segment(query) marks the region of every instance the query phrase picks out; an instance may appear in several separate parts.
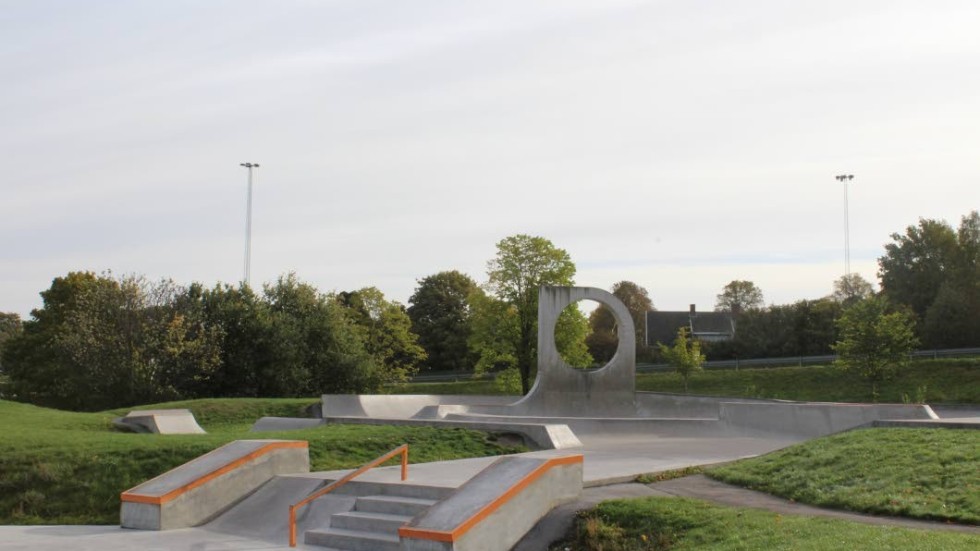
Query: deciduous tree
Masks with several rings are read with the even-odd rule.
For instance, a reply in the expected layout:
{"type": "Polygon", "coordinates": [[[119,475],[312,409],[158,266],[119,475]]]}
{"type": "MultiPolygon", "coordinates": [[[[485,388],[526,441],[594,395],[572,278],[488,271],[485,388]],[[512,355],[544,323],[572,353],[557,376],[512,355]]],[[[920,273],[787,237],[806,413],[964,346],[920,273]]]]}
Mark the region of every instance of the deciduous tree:
{"type": "Polygon", "coordinates": [[[877,400],[878,383],[890,377],[909,363],[909,354],[917,343],[913,330],[913,322],[905,312],[891,308],[886,298],[881,296],[874,296],[855,303],[844,311],[838,322],[840,333],[840,340],[832,347],[840,355],[835,364],[846,370],[854,370],[870,382],[872,399],[877,400]]]}
{"type": "Polygon", "coordinates": [[[411,321],[404,307],[400,304],[386,299],[381,291],[374,287],[367,287],[351,292],[342,292],[337,295],[337,302],[344,307],[348,317],[354,324],[359,332],[367,350],[383,368],[382,372],[385,382],[401,382],[417,372],[419,364],[426,358],[425,350],[419,345],[417,335],[411,331],[411,321]]]}
{"type": "Polygon", "coordinates": [[[2,374],[3,366],[2,360],[3,348],[5,342],[10,339],[21,334],[23,329],[21,320],[19,315],[15,313],[8,313],[0,312],[0,374],[2,374]]]}
{"type": "Polygon", "coordinates": [[[538,290],[542,285],[573,285],[576,268],[567,252],[555,246],[545,238],[520,234],[505,238],[497,243],[497,254],[487,265],[489,280],[486,288],[499,299],[514,307],[517,317],[518,341],[515,350],[517,366],[521,374],[522,390],[525,394],[529,391],[532,368],[535,362],[538,290]]]}
{"type": "Polygon", "coordinates": [[[669,347],[663,344],[659,344],[659,349],[665,360],[683,378],[685,391],[687,394],[689,378],[694,372],[702,370],[705,357],[701,350],[699,341],[689,338],[687,327],[681,327],[679,331],[673,345],[669,347]]]}
{"type": "Polygon", "coordinates": [[[842,276],[836,280],[833,285],[833,291],[831,298],[840,303],[847,304],[864,299],[872,295],[874,291],[872,285],[859,274],[855,273],[851,273],[842,276]]]}
{"type": "MultiPolygon", "coordinates": [[[[624,280],[612,285],[611,292],[627,307],[634,325],[636,348],[636,358],[641,359],[648,359],[650,354],[645,342],[646,313],[655,309],[646,289],[632,281],[624,280]]],[[[591,332],[588,338],[589,352],[599,361],[608,361],[615,352],[617,344],[617,326],[611,312],[605,305],[599,305],[591,314],[589,320],[591,332]]]]}
{"type": "Polygon", "coordinates": [[[955,262],[957,245],[957,235],[945,221],[920,219],[918,226],[908,226],[904,234],[893,233],[891,237],[894,242],[885,245],[885,254],[878,261],[882,292],[893,302],[909,306],[919,319],[924,319],[929,306],[933,303],[955,262]]]}
{"type": "Polygon", "coordinates": [[[110,275],[74,272],[54,280],[50,289],[41,293],[44,306],[32,312],[32,319],[24,323],[24,333],[8,342],[5,359],[13,391],[19,399],[39,404],[70,409],[93,410],[179,398],[183,375],[191,371],[206,373],[215,366],[218,357],[214,335],[201,327],[192,316],[178,310],[174,298],[181,289],[168,280],[153,283],[135,275],[116,279],[110,275]]]}
{"type": "Polygon", "coordinates": [[[472,333],[472,313],[468,298],[477,288],[476,283],[466,275],[454,270],[430,275],[418,281],[418,285],[409,301],[407,312],[412,322],[412,330],[418,337],[418,342],[427,353],[427,358],[422,364],[422,369],[437,371],[459,371],[472,369],[475,362],[467,343],[472,333]]]}
{"type": "Polygon", "coordinates": [[[717,295],[715,309],[717,311],[726,311],[731,312],[735,317],[746,311],[761,308],[764,304],[763,292],[751,281],[739,280],[733,280],[724,287],[721,294],[717,295]]]}

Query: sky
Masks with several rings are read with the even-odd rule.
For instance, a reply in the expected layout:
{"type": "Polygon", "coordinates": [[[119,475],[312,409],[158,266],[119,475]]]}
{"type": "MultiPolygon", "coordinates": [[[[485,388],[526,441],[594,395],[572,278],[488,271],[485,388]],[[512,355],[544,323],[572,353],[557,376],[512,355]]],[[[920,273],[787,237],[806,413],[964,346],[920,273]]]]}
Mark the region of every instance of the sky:
{"type": "Polygon", "coordinates": [[[569,253],[578,268],[575,284],[605,288],[622,279],[642,284],[661,310],[711,309],[724,284],[736,279],[755,281],[770,304],[825,297],[844,270],[845,189],[834,175],[854,174],[847,188],[852,270],[876,284],[877,261],[891,235],[925,217],[957,223],[980,203],[980,4],[974,0],[650,1],[203,0],[0,0],[0,310],[28,317],[53,279],[73,271],[108,272],[207,284],[241,282],[244,272],[247,172],[240,162],[260,163],[253,180],[252,286],[289,272],[327,292],[377,286],[389,298],[406,304],[421,277],[457,269],[483,283],[497,242],[513,234],[541,235],[569,253]]]}

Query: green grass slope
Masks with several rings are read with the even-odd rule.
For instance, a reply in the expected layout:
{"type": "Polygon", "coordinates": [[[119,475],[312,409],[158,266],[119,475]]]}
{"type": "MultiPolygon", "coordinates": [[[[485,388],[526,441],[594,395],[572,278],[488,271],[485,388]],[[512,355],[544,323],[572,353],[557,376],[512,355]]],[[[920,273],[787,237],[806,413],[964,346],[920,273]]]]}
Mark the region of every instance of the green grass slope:
{"type": "Polygon", "coordinates": [[[258,437],[306,440],[310,443],[311,466],[314,471],[356,467],[403,443],[410,443],[410,461],[414,463],[457,458],[493,455],[518,451],[494,443],[485,433],[456,429],[412,427],[333,425],[288,432],[248,433],[253,420],[264,415],[296,415],[313,401],[307,400],[244,399],[240,400],[203,400],[155,405],[139,408],[188,407],[196,414],[208,435],[156,435],[117,432],[111,425],[112,418],[129,410],[98,413],[71,413],[0,400],[0,524],[118,524],[119,493],[232,440],[258,437]]]}
{"type": "Polygon", "coordinates": [[[706,473],[713,478],[809,504],[855,511],[975,524],[980,524],[980,430],[890,428],[857,430],[809,441],[762,456],[711,469],[706,473]]]}
{"type": "MultiPolygon", "coordinates": [[[[872,401],[870,385],[855,373],[845,372],[833,366],[809,366],[760,369],[722,370],[710,370],[692,375],[688,391],[692,394],[755,398],[773,398],[808,401],[866,402],[872,401]]],[[[879,402],[900,403],[906,400],[940,403],[980,403],[980,358],[916,361],[894,378],[879,384],[879,402]]],[[[676,373],[646,373],[637,375],[637,390],[684,393],[683,381],[676,373]]]]}
{"type": "Polygon", "coordinates": [[[832,551],[850,550],[947,551],[977,548],[978,537],[966,534],[875,526],[844,521],[780,514],[750,509],[720,507],[690,498],[649,498],[607,501],[579,515],[570,538],[551,547],[552,551],[632,551],[636,550],[707,551],[756,550],[832,551]]]}

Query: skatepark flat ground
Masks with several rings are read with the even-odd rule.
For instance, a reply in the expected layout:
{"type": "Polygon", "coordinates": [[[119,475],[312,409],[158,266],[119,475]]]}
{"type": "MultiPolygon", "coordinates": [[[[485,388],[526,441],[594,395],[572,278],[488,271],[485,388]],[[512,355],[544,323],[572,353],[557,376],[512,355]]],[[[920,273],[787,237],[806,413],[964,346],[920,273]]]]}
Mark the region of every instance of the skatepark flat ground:
{"type": "MultiPolygon", "coordinates": [[[[529,452],[531,456],[561,456],[580,453],[584,455],[584,476],[587,487],[628,481],[641,474],[712,463],[724,462],[766,453],[793,444],[794,440],[775,438],[744,437],[722,438],[659,438],[646,435],[592,435],[583,437],[583,448],[529,452]]],[[[0,526],[0,549],[13,551],[69,549],[87,551],[118,551],[136,549],[143,551],[172,550],[178,551],[245,550],[290,550],[284,539],[248,538],[227,533],[236,526],[235,509],[220,518],[221,532],[205,526],[164,532],[128,530],[115,526],[0,526]]],[[[408,483],[456,487],[497,458],[489,457],[410,465],[408,483]]],[[[384,467],[367,472],[358,480],[396,482],[399,477],[399,467],[384,467]]],[[[287,513],[284,507],[280,516],[270,511],[267,522],[285,528],[287,513]]],[[[335,471],[294,476],[336,478],[349,471],[335,471]]],[[[242,532],[254,532],[256,527],[241,519],[242,532]]],[[[300,549],[324,549],[320,547],[299,544],[300,549]]]]}

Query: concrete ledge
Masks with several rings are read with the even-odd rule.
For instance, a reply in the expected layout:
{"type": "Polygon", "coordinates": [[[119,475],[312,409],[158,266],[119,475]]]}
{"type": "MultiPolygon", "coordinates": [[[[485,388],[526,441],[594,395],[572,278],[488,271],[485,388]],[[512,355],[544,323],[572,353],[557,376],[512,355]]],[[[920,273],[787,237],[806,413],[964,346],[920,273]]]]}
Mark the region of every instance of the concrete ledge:
{"type": "Polygon", "coordinates": [[[264,440],[239,440],[227,444],[131,489],[121,494],[121,527],[126,528],[164,530],[197,526],[210,520],[278,474],[309,472],[308,442],[302,441],[264,440]]]}
{"type": "Polygon", "coordinates": [[[205,432],[198,424],[191,411],[187,409],[167,409],[163,410],[135,410],[130,412],[125,416],[114,419],[113,424],[118,428],[134,432],[166,434],[204,434],[205,432]]]}
{"type": "Polygon", "coordinates": [[[521,435],[529,446],[541,450],[573,448],[582,446],[581,442],[567,425],[559,424],[510,422],[506,418],[500,419],[482,420],[396,419],[353,417],[328,417],[323,420],[328,423],[352,424],[426,426],[441,428],[461,428],[497,432],[515,433],[521,435]]]}
{"type": "Polygon", "coordinates": [[[657,392],[637,391],[635,397],[637,416],[666,418],[673,417],[718,418],[721,403],[785,403],[785,400],[772,400],[707,396],[657,392]]]}
{"type": "Polygon", "coordinates": [[[799,437],[816,437],[839,432],[886,419],[905,420],[912,419],[933,420],[938,418],[927,405],[880,404],[811,403],[722,403],[720,407],[720,417],[725,426],[733,430],[793,435],[799,437]]]}
{"type": "Polygon", "coordinates": [[[437,503],[407,524],[399,529],[400,542],[402,551],[471,551],[491,549],[509,549],[518,541],[547,513],[556,506],[574,499],[581,493],[583,455],[573,455],[556,458],[507,457],[499,459],[478,474],[447,498],[437,503]]]}

